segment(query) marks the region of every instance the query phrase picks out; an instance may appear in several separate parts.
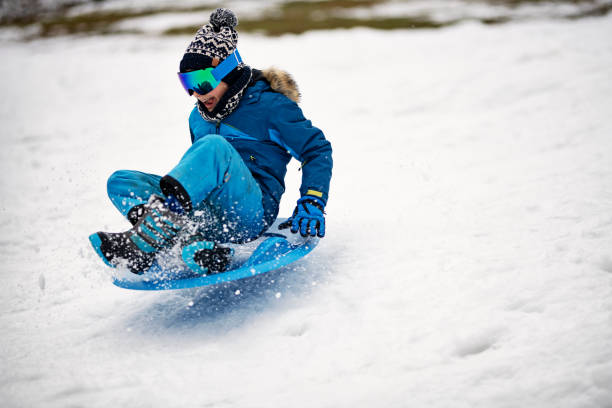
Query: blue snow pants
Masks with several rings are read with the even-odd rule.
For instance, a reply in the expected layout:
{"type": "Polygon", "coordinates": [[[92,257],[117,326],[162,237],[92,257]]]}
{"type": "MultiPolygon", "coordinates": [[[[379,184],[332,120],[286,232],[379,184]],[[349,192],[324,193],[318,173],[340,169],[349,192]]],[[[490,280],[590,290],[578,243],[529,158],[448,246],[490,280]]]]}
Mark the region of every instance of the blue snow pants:
{"type": "MultiPolygon", "coordinates": [[[[180,184],[189,197],[193,209],[187,214],[197,223],[199,230],[207,239],[221,243],[234,242],[239,243],[254,239],[262,233],[264,228],[262,198],[261,189],[237,151],[221,135],[208,135],[193,143],[178,163],[167,175],[180,184]]],[[[130,170],[118,170],[108,178],[107,188],[110,199],[117,209],[125,216],[135,206],[146,203],[152,194],[166,197],[160,186],[161,176],[130,170]]]]}

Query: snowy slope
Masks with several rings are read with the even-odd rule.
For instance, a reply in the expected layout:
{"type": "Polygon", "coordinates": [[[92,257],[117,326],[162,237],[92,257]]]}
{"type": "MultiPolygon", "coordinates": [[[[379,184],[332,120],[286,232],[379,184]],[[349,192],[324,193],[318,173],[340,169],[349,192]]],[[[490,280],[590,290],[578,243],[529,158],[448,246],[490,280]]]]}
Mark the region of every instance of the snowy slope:
{"type": "MultiPolygon", "coordinates": [[[[126,168],[162,173],[170,169],[190,143],[186,119],[192,105],[174,75],[188,38],[125,37],[71,38],[0,44],[1,129],[0,240],[0,397],[3,406],[260,407],[612,407],[612,81],[612,17],[567,22],[537,22],[490,27],[472,24],[434,31],[335,31],[277,38],[241,35],[240,52],[253,67],[279,66],[293,73],[302,88],[304,113],[325,131],[334,146],[335,167],[328,213],[328,235],[309,258],[281,272],[224,287],[155,293],[133,292],[115,288],[85,238],[92,232],[128,228],[105,196],[105,183],[112,170],[126,168]]],[[[298,194],[299,176],[294,162],[282,211],[288,215],[298,194]]]]}

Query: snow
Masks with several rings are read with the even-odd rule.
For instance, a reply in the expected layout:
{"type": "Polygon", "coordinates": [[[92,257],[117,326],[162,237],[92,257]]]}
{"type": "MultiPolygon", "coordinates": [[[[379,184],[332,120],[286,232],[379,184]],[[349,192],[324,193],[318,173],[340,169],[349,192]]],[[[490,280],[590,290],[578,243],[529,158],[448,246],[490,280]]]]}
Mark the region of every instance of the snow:
{"type": "Polygon", "coordinates": [[[113,25],[113,29],[125,31],[132,30],[137,30],[145,32],[149,34],[160,34],[169,29],[179,26],[186,26],[191,25],[195,27],[201,26],[203,21],[207,21],[214,8],[210,10],[198,12],[172,13],[165,13],[142,17],[127,19],[113,25]]]}
{"type": "MultiPolygon", "coordinates": [[[[193,104],[178,85],[174,71],[189,39],[127,36],[52,39],[0,44],[1,125],[0,268],[3,283],[0,289],[0,399],[6,407],[124,406],[295,407],[611,407],[612,403],[612,131],[611,112],[612,16],[575,21],[529,22],[487,27],[473,23],[440,30],[382,32],[364,29],[310,33],[272,38],[243,34],[240,39],[241,55],[255,67],[278,66],[292,73],[302,89],[304,112],[333,142],[335,165],[328,209],[327,236],[309,257],[282,271],[220,287],[152,293],[121,290],[110,283],[108,270],[90,248],[86,237],[97,230],[120,231],[128,227],[105,196],[106,177],[120,167],[164,174],[190,145],[186,118],[193,104]]],[[[300,173],[293,162],[281,213],[289,215],[297,198],[300,173]]]]}
{"type": "Polygon", "coordinates": [[[483,19],[528,19],[559,18],[580,15],[584,13],[590,13],[600,8],[604,8],[610,5],[610,0],[579,1],[575,2],[541,1],[531,2],[509,1],[488,2],[484,1],[444,0],[414,0],[408,1],[396,0],[374,5],[370,7],[359,7],[343,10],[337,14],[341,16],[366,19],[377,18],[389,18],[403,16],[421,16],[428,17],[433,21],[444,23],[456,20],[483,19]]]}
{"type": "MultiPolygon", "coordinates": [[[[114,24],[111,29],[121,31],[133,31],[149,35],[154,34],[160,34],[167,30],[179,27],[184,27],[191,26],[198,27],[209,20],[209,17],[219,4],[210,4],[210,9],[199,11],[188,10],[180,12],[168,12],[141,17],[129,18],[114,24]]],[[[269,2],[261,3],[262,2],[244,1],[234,1],[229,4],[224,4],[224,7],[236,10],[240,10],[240,19],[253,19],[261,17],[264,13],[266,7],[270,7],[273,3],[269,2]]],[[[123,1],[114,2],[89,5],[95,7],[121,6],[127,8],[129,4],[123,1]]],[[[160,7],[164,5],[164,1],[154,0],[152,6],[160,7]]],[[[181,7],[186,7],[190,3],[181,3],[181,7]]],[[[80,9],[76,9],[75,15],[83,11],[80,9]]],[[[202,7],[203,3],[193,5],[195,6],[202,7]]],[[[135,5],[132,5],[129,9],[133,10],[135,5]]],[[[138,7],[144,7],[140,3],[138,7]]],[[[168,6],[172,6],[171,2],[168,6]]]]}

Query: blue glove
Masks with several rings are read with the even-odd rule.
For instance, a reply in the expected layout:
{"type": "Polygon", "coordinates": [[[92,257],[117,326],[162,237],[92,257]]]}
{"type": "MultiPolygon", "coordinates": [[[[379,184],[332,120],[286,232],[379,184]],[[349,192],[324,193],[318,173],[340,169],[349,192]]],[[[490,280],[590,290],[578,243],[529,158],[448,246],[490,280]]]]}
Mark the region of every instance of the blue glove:
{"type": "Polygon", "coordinates": [[[302,197],[297,201],[297,205],[291,217],[286,221],[280,224],[278,228],[281,229],[285,229],[291,226],[291,232],[296,233],[299,231],[302,236],[305,237],[309,235],[313,236],[324,237],[325,233],[324,202],[316,197],[307,195],[302,197]]]}

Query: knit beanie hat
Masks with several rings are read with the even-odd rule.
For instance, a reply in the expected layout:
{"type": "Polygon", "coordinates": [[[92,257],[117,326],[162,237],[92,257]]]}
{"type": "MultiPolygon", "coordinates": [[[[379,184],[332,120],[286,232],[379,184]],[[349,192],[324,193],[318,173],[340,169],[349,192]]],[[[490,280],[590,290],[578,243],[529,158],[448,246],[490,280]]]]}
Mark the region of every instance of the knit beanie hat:
{"type": "Polygon", "coordinates": [[[201,27],[197,32],[194,39],[188,46],[180,63],[180,71],[185,72],[200,69],[204,69],[215,66],[233,53],[236,48],[238,39],[238,35],[235,29],[238,23],[237,17],[231,10],[224,8],[217,8],[210,16],[209,23],[201,27]]]}

